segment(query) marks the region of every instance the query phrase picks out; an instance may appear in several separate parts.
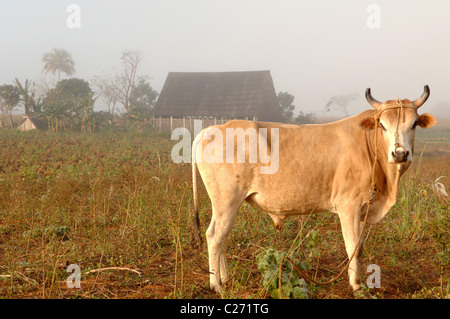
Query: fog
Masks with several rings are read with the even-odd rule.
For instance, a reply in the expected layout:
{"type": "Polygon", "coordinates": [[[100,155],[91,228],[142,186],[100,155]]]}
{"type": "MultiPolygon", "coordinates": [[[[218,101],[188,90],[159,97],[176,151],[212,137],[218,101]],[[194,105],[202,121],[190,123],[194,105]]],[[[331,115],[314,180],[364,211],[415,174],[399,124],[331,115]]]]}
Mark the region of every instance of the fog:
{"type": "MultiPolygon", "coordinates": [[[[364,0],[332,1],[264,0],[170,0],[147,1],[131,0],[62,1],[2,0],[0,4],[0,84],[11,83],[16,77],[23,82],[26,78],[36,81],[42,80],[42,55],[55,47],[67,50],[75,62],[76,77],[92,81],[94,76],[112,72],[113,68],[119,68],[121,53],[125,50],[139,50],[143,58],[140,73],[149,75],[151,84],[159,93],[169,72],[191,71],[200,72],[270,70],[276,91],[287,91],[295,96],[296,113],[300,111],[321,113],[332,96],[358,93],[359,96],[348,105],[348,114],[355,114],[369,107],[364,98],[364,90],[371,86],[373,95],[378,100],[401,98],[415,99],[421,95],[425,84],[430,86],[431,96],[422,109],[439,117],[450,113],[449,81],[450,77],[450,1],[443,0],[389,1],[364,0]],[[67,21],[71,13],[66,10],[72,2],[80,7],[79,27],[69,28],[67,21]]],[[[335,110],[335,114],[342,115],[342,110],[335,110]]]]}

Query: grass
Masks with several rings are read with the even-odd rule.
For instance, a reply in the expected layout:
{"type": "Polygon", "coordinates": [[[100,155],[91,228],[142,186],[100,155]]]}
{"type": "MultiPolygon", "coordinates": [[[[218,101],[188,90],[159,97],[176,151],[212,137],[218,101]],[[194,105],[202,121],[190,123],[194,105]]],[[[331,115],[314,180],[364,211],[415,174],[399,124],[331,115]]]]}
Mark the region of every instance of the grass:
{"type": "MultiPolygon", "coordinates": [[[[171,141],[168,134],[119,132],[104,132],[86,135],[73,133],[25,132],[0,130],[0,298],[219,298],[208,289],[207,256],[206,247],[196,248],[190,244],[189,219],[192,206],[191,169],[190,164],[174,164],[170,157],[171,146],[177,141],[171,141]],[[81,289],[68,289],[66,282],[70,274],[66,270],[71,263],[79,265],[81,272],[81,289]]],[[[449,156],[429,150],[434,140],[431,134],[424,143],[419,137],[415,162],[402,179],[398,202],[382,222],[367,229],[363,255],[361,259],[363,274],[368,265],[374,263],[381,267],[381,288],[369,291],[376,298],[442,298],[448,295],[450,287],[449,267],[448,198],[432,186],[439,182],[449,191],[450,167],[449,156]],[[422,158],[419,151],[425,147],[422,158]]],[[[262,275],[257,266],[256,257],[270,248],[294,253],[297,259],[312,266],[309,275],[323,281],[332,277],[339,271],[346,256],[338,219],[332,213],[309,216],[300,227],[297,219],[288,220],[282,231],[277,231],[267,214],[255,210],[244,204],[240,208],[228,247],[229,268],[232,277],[225,292],[226,298],[268,298],[267,289],[262,283],[262,275]]],[[[352,294],[345,276],[330,286],[308,286],[312,298],[352,298],[352,294]]],[[[203,232],[208,225],[211,215],[210,203],[203,185],[199,190],[201,209],[200,217],[203,232]]],[[[450,149],[443,139],[439,134],[439,148],[450,149]]]]}

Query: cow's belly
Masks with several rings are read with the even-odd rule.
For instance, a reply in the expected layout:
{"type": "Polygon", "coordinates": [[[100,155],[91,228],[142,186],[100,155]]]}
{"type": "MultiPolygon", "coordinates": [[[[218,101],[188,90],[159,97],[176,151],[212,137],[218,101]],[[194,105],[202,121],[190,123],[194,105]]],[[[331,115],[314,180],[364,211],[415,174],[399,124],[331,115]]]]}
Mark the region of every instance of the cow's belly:
{"type": "Polygon", "coordinates": [[[253,193],[246,198],[246,201],[252,205],[252,206],[256,206],[263,210],[272,215],[279,215],[281,219],[287,216],[296,215],[318,213],[323,212],[329,210],[328,206],[322,204],[315,201],[307,200],[306,201],[304,197],[300,196],[296,198],[290,198],[282,195],[274,196],[270,194],[253,193]]]}

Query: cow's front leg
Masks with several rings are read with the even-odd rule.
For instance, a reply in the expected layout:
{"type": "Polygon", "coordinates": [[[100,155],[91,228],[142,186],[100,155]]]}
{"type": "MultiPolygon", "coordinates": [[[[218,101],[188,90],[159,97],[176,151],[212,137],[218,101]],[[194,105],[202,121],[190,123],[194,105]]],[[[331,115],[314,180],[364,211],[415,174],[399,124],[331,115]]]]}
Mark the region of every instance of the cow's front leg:
{"type": "Polygon", "coordinates": [[[348,270],[349,280],[350,284],[354,291],[358,290],[360,287],[360,277],[359,270],[358,253],[353,254],[358,245],[358,241],[360,234],[360,220],[359,211],[352,210],[345,210],[347,211],[340,212],[339,215],[342,230],[345,243],[346,251],[348,255],[348,258],[352,258],[348,270]]]}

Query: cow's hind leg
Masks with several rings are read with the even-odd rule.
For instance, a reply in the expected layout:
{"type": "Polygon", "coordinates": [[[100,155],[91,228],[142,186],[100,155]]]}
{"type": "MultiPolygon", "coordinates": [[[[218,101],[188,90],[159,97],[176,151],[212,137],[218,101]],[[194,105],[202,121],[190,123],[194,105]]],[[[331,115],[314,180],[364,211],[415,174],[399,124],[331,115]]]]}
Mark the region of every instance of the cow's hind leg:
{"type": "Polygon", "coordinates": [[[222,288],[222,286],[229,278],[226,259],[226,243],[234,223],[235,217],[239,207],[240,203],[230,203],[226,206],[223,202],[217,205],[213,205],[213,213],[211,222],[206,233],[206,237],[208,246],[210,278],[210,285],[212,289],[219,292],[222,288]]]}

